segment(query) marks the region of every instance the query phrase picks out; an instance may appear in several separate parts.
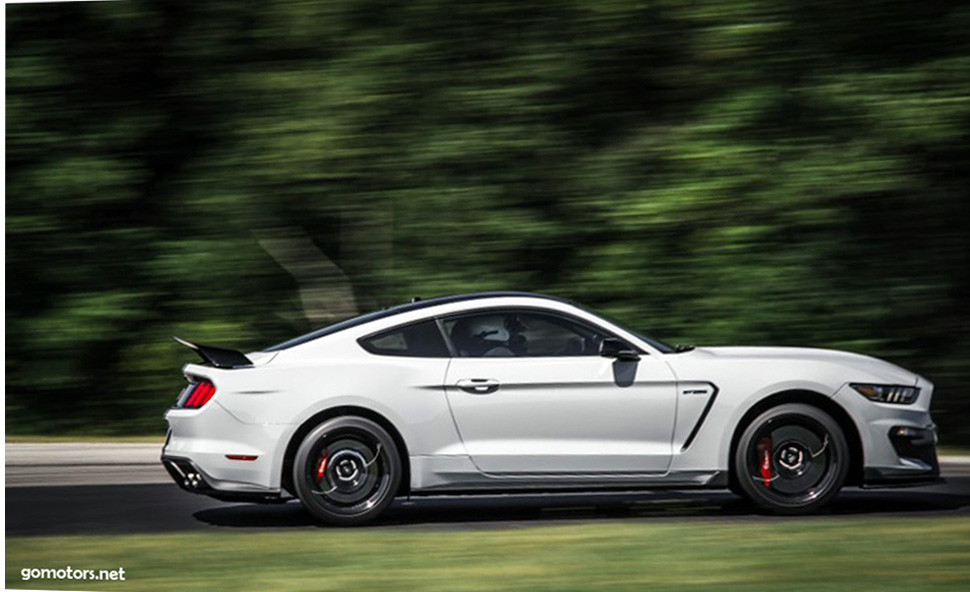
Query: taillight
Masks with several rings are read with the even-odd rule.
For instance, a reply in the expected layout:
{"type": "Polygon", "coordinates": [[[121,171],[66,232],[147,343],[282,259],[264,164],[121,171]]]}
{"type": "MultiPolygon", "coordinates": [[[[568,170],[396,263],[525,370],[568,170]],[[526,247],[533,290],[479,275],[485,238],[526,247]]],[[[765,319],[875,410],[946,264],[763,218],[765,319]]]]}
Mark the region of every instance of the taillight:
{"type": "Polygon", "coordinates": [[[182,407],[195,409],[203,407],[212,397],[215,393],[216,389],[212,383],[207,381],[201,381],[190,386],[189,392],[182,407]]]}

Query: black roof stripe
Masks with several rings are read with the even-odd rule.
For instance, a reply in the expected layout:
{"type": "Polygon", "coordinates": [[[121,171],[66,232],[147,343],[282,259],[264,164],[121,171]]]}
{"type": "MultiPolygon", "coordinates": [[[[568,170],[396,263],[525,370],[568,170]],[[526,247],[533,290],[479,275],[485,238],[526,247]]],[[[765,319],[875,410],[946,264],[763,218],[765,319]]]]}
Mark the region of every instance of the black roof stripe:
{"type": "Polygon", "coordinates": [[[554,296],[535,293],[508,291],[492,291],[439,297],[407,303],[364,314],[330,325],[263,350],[269,352],[281,351],[340,331],[378,320],[404,313],[454,303],[481,299],[507,297],[523,297],[550,300],[567,303],[571,302],[566,299],[554,296]]]}

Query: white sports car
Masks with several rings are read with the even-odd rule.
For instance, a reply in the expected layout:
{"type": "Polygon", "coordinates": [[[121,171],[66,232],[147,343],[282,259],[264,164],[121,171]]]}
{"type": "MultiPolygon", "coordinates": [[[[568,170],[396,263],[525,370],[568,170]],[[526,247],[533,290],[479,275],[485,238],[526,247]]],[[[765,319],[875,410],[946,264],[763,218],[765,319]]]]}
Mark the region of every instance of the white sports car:
{"type": "Polygon", "coordinates": [[[397,496],[577,490],[675,488],[729,488],[772,512],[795,513],[814,510],[830,501],[843,485],[871,486],[915,484],[939,480],[935,429],[929,411],[933,385],[922,377],[887,362],[857,354],[815,349],[762,347],[670,347],[560,298],[527,293],[493,292],[416,301],[343,321],[265,350],[249,354],[186,342],[206,361],[183,368],[189,383],[166,416],[170,427],[161,460],[180,487],[220,499],[271,502],[297,498],[321,521],[341,525],[358,524],[377,517],[397,496]]]}

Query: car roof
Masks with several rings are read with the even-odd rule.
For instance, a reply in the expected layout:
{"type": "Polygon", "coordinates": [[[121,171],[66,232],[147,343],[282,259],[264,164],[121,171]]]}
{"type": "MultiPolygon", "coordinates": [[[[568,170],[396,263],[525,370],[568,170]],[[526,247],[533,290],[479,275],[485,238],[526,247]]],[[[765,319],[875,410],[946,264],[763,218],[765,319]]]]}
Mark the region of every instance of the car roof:
{"type": "Polygon", "coordinates": [[[347,329],[408,312],[449,304],[484,299],[509,297],[542,299],[565,303],[571,303],[566,299],[549,295],[527,292],[505,291],[489,291],[432,298],[425,300],[417,298],[408,303],[398,305],[353,317],[319,329],[263,350],[269,352],[281,351],[347,329]]]}

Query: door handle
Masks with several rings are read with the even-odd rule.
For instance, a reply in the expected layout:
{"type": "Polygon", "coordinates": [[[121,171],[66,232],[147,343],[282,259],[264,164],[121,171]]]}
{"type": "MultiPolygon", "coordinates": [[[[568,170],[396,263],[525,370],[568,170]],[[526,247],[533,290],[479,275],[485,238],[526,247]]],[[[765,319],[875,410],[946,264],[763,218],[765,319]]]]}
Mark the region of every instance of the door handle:
{"type": "Polygon", "coordinates": [[[460,389],[471,394],[478,394],[480,395],[493,393],[500,389],[500,382],[494,379],[461,379],[457,381],[456,386],[460,389]]]}

